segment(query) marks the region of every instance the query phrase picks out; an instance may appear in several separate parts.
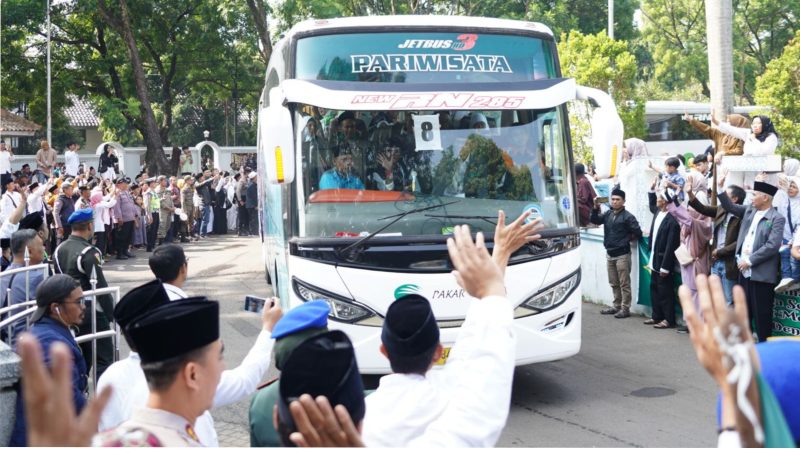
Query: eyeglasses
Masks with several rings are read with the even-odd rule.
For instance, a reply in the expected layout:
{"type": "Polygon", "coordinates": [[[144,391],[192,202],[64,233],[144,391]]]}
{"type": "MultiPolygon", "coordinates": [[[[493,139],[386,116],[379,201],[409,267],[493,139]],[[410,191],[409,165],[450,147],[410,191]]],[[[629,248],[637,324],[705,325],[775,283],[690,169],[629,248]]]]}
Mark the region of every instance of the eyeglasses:
{"type": "Polygon", "coordinates": [[[61,304],[75,304],[77,305],[84,304],[86,307],[88,300],[80,299],[79,300],[75,300],[73,301],[67,300],[59,302],[61,304]]]}

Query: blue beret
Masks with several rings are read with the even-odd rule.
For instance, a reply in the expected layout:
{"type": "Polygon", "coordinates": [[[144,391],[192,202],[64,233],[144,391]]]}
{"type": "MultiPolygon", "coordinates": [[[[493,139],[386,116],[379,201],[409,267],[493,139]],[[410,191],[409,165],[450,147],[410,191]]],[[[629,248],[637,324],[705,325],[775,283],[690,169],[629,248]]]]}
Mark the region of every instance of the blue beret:
{"type": "Polygon", "coordinates": [[[84,208],[79,210],[74,211],[69,217],[67,221],[68,224],[73,224],[85,222],[89,221],[93,221],[94,217],[92,208],[84,208]]]}
{"type": "Polygon", "coordinates": [[[757,344],[756,348],[760,358],[762,375],[771,388],[780,405],[793,436],[794,440],[800,440],[800,384],[798,380],[800,376],[800,364],[796,363],[800,360],[800,342],[791,340],[776,340],[757,344]]]}
{"type": "Polygon", "coordinates": [[[327,302],[320,300],[315,300],[303,304],[287,312],[276,324],[272,333],[272,338],[277,339],[290,334],[303,330],[311,328],[323,328],[327,326],[327,318],[330,311],[330,307],[327,302]]]}

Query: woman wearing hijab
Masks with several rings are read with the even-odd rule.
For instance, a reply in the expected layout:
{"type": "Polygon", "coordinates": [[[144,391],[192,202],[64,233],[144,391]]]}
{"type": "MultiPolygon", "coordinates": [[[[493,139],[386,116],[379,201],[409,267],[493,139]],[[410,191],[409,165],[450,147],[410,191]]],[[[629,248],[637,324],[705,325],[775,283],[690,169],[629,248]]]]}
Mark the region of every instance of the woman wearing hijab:
{"type": "Polygon", "coordinates": [[[116,178],[118,163],[118,159],[111,144],[105,144],[103,153],[101,155],[99,160],[98,171],[103,179],[113,180],[116,178]]]}
{"type": "Polygon", "coordinates": [[[778,136],[770,119],[766,116],[758,116],[754,117],[751,123],[751,129],[736,127],[727,122],[720,122],[712,111],[712,123],[722,132],[744,141],[743,152],[744,155],[773,155],[778,145],[778,136]]]}
{"type": "MultiPolygon", "coordinates": [[[[682,281],[691,291],[696,310],[700,312],[697,286],[695,280],[697,275],[708,275],[710,271],[710,261],[709,242],[712,237],[712,221],[709,217],[702,215],[692,208],[687,208],[676,204],[670,197],[666,209],[679,223],[681,230],[680,238],[681,242],[680,248],[676,252],[677,259],[681,265],[681,273],[682,281]],[[677,255],[680,250],[683,255],[677,255]]],[[[691,176],[687,176],[687,184],[689,199],[695,198],[695,192],[707,191],[707,183],[705,179],[699,180],[695,179],[691,176]]]]}
{"type": "Polygon", "coordinates": [[[636,138],[629,138],[623,141],[623,161],[626,162],[638,158],[648,157],[648,154],[645,142],[643,140],[636,138]]]}
{"type": "Polygon", "coordinates": [[[800,261],[796,260],[791,257],[791,247],[793,238],[795,231],[800,225],[800,177],[794,176],[789,176],[789,185],[785,198],[774,200],[773,205],[786,220],[783,232],[783,240],[779,251],[781,258],[781,281],[775,289],[775,293],[780,293],[800,287],[800,261]]]}

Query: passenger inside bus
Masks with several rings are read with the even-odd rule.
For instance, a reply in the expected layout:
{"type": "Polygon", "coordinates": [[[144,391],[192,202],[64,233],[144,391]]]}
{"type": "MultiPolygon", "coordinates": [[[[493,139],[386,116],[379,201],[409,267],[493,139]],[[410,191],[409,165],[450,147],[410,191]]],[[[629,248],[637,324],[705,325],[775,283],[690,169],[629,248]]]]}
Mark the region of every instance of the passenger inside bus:
{"type": "Polygon", "coordinates": [[[318,184],[321,177],[324,172],[331,169],[333,165],[333,161],[331,157],[327,142],[323,135],[318,121],[314,118],[309,118],[302,135],[302,154],[309,159],[303,162],[305,168],[304,172],[304,176],[306,180],[306,185],[312,192],[318,190],[318,184]]]}
{"type": "Polygon", "coordinates": [[[412,149],[403,149],[399,140],[393,137],[384,145],[371,161],[372,167],[368,176],[368,187],[375,190],[398,191],[417,193],[430,194],[432,189],[432,181],[430,159],[430,151],[416,151],[412,149]]]}
{"type": "Polygon", "coordinates": [[[323,173],[319,185],[319,190],[338,189],[349,189],[364,190],[365,187],[361,179],[352,173],[353,165],[353,155],[346,149],[334,149],[334,154],[337,154],[333,162],[334,168],[323,173]]]}

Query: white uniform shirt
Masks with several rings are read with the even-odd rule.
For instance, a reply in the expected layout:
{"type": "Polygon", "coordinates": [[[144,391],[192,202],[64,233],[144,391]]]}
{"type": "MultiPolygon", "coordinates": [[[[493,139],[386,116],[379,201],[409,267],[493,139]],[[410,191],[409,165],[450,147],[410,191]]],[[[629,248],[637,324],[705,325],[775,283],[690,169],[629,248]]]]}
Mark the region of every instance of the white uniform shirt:
{"type": "MultiPolygon", "coordinates": [[[[751,254],[752,254],[755,240],[755,236],[759,222],[764,218],[768,210],[760,210],[755,213],[750,226],[743,242],[741,250],[741,260],[748,262],[751,254]]],[[[741,273],[745,278],[749,278],[751,274],[751,269],[748,268],[741,273]]]]}
{"type": "Polygon", "coordinates": [[[496,444],[508,418],[515,361],[515,338],[513,328],[513,309],[506,297],[487,297],[472,304],[446,365],[442,369],[428,372],[426,376],[394,374],[383,378],[378,389],[366,399],[366,413],[363,424],[362,438],[367,446],[474,447],[490,447],[496,444]]]}
{"type": "Polygon", "coordinates": [[[15,192],[7,192],[3,194],[0,200],[0,219],[4,221],[8,219],[11,214],[17,208],[21,201],[21,197],[18,192],[14,191],[15,192]]]}
{"type": "Polygon", "coordinates": [[[163,283],[163,286],[170,300],[173,301],[188,298],[188,295],[181,289],[171,284],[163,283]]]}
{"type": "MultiPolygon", "coordinates": [[[[650,235],[652,239],[651,244],[650,259],[648,265],[651,271],[653,268],[653,260],[655,252],[656,243],[657,237],[658,232],[663,221],[668,213],[665,211],[661,211],[659,210],[656,216],[655,221],[653,228],[653,231],[650,235]]],[[[660,267],[660,273],[668,273],[670,272],[660,267]]]]}
{"type": "Polygon", "coordinates": [[[0,153],[0,174],[6,174],[12,172],[11,167],[11,156],[9,150],[2,150],[0,153]]]}
{"type": "Polygon", "coordinates": [[[94,223],[95,233],[101,232],[105,233],[105,225],[109,225],[112,223],[111,214],[111,209],[115,206],[117,201],[116,198],[106,194],[103,199],[94,206],[94,223]]]}
{"type": "Polygon", "coordinates": [[[66,174],[73,177],[77,177],[79,173],[80,162],[80,158],[77,152],[68,149],[64,151],[65,159],[66,174]]]}
{"type": "MultiPolygon", "coordinates": [[[[146,405],[149,394],[147,383],[140,365],[141,361],[137,353],[131,352],[128,358],[114,363],[106,370],[98,381],[98,393],[106,386],[113,386],[112,396],[102,414],[100,419],[99,430],[103,431],[114,428],[131,418],[135,410],[146,405]]],[[[215,394],[212,408],[223,406],[240,401],[255,392],[269,366],[273,344],[270,332],[262,331],[248,354],[237,368],[223,372],[215,394]]],[[[202,445],[209,447],[219,447],[213,419],[209,411],[205,411],[193,425],[202,445]]]]}
{"type": "Polygon", "coordinates": [[[43,201],[43,195],[47,189],[47,185],[40,185],[35,189],[33,193],[29,194],[27,200],[27,213],[30,214],[36,212],[42,212],[44,217],[45,207],[43,201]]]}

